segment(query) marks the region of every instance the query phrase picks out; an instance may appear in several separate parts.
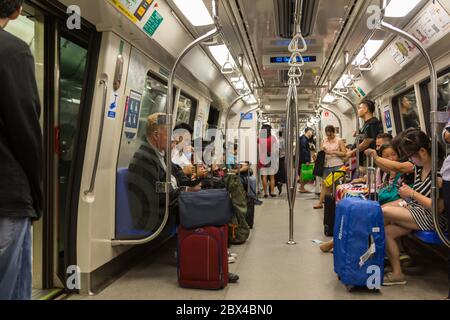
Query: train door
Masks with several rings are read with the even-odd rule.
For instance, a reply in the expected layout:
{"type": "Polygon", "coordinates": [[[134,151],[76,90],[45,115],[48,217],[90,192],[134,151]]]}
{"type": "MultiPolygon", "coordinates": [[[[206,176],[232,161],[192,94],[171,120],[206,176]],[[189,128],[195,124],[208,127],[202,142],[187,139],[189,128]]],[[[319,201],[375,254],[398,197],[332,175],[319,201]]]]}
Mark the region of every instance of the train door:
{"type": "Polygon", "coordinates": [[[95,72],[95,51],[96,34],[93,28],[88,27],[84,24],[81,30],[66,30],[66,13],[59,8],[33,1],[26,1],[21,17],[7,26],[6,30],[25,41],[30,47],[35,59],[36,76],[42,107],[40,122],[44,138],[44,166],[43,170],[45,202],[43,219],[33,225],[33,299],[50,298],[59,291],[53,288],[64,288],[67,267],[76,261],[75,251],[76,225],[76,206],[79,195],[75,196],[81,175],[81,165],[88,125],[83,119],[87,119],[89,102],[93,94],[88,91],[90,79],[95,72]]]}

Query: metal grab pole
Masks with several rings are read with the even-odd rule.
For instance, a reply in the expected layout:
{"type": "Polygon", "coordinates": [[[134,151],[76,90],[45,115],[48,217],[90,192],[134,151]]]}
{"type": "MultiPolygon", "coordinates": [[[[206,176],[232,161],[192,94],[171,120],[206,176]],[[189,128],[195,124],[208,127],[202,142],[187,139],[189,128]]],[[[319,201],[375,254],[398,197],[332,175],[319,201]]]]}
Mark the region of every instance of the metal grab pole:
{"type": "Polygon", "coordinates": [[[294,211],[297,188],[297,181],[299,165],[299,148],[298,143],[294,148],[294,144],[299,135],[298,128],[298,108],[297,91],[295,86],[289,86],[287,103],[286,126],[286,153],[285,164],[287,181],[286,181],[289,206],[289,238],[288,245],[295,245],[296,243],[294,239],[294,211]],[[295,156],[294,154],[294,150],[295,149],[295,156]]]}
{"type": "Polygon", "coordinates": [[[320,108],[329,112],[333,114],[337,119],[339,124],[340,132],[340,138],[344,137],[343,136],[343,130],[342,121],[339,117],[336,112],[335,113],[332,109],[322,106],[322,105],[318,108],[320,108]]]}
{"type": "MultiPolygon", "coordinates": [[[[240,144],[240,137],[242,122],[245,117],[249,114],[260,109],[260,107],[259,105],[255,104],[248,106],[251,107],[257,105],[257,107],[252,108],[240,117],[240,119],[238,127],[238,144],[240,144]]],[[[237,164],[238,174],[239,178],[241,176],[240,159],[239,153],[240,154],[239,150],[238,149],[236,162],[237,164]]]]}
{"type": "Polygon", "coordinates": [[[241,95],[234,100],[233,101],[227,111],[225,122],[225,136],[227,137],[229,125],[229,122],[232,108],[240,101],[246,97],[251,95],[251,93],[247,93],[249,94],[241,95]]]}
{"type": "Polygon", "coordinates": [[[377,28],[397,35],[409,41],[414,44],[426,60],[430,72],[431,86],[431,93],[430,97],[431,101],[432,150],[432,193],[431,191],[432,199],[432,213],[434,226],[439,237],[446,246],[450,248],[450,241],[446,236],[439,224],[439,219],[438,200],[439,200],[437,184],[438,162],[438,136],[441,134],[437,131],[439,121],[437,94],[438,89],[437,80],[437,73],[433,62],[429,54],[420,41],[419,41],[413,36],[404,31],[389,24],[383,21],[381,21],[377,28]]]}
{"type": "Polygon", "coordinates": [[[360,127],[360,123],[357,106],[353,103],[351,99],[344,95],[335,92],[335,94],[347,101],[351,106],[355,115],[356,139],[356,151],[357,149],[356,156],[356,171],[358,178],[360,174],[360,163],[359,165],[360,159],[360,154],[359,149],[360,139],[359,135],[360,127]]]}

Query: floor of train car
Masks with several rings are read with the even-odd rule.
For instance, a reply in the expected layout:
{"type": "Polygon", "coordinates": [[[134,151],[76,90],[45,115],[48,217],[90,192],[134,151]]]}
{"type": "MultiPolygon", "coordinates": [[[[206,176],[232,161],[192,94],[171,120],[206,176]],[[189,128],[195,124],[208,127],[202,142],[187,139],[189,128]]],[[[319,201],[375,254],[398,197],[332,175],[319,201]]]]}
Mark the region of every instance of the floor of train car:
{"type": "Polygon", "coordinates": [[[248,242],[241,246],[233,246],[231,251],[239,254],[236,264],[230,264],[230,272],[236,272],[240,277],[239,283],[230,285],[223,291],[207,291],[178,288],[176,274],[176,262],[174,256],[175,242],[169,243],[155,255],[149,257],[133,268],[98,295],[89,297],[72,296],[71,299],[128,299],[132,300],[147,299],[169,300],[176,299],[187,300],[191,299],[198,300],[207,299],[222,300],[279,299],[283,300],[338,299],[422,299],[431,300],[443,298],[448,292],[446,266],[443,261],[427,257],[425,267],[418,273],[407,276],[409,282],[406,286],[384,287],[379,294],[367,293],[349,293],[338,280],[333,270],[333,254],[323,254],[312,240],[328,240],[323,235],[322,221],[323,217],[322,211],[312,209],[317,198],[313,195],[298,195],[296,204],[295,227],[295,239],[298,245],[292,246],[286,245],[288,234],[288,205],[285,197],[265,200],[262,206],[256,207],[255,218],[255,228],[248,242]]]}

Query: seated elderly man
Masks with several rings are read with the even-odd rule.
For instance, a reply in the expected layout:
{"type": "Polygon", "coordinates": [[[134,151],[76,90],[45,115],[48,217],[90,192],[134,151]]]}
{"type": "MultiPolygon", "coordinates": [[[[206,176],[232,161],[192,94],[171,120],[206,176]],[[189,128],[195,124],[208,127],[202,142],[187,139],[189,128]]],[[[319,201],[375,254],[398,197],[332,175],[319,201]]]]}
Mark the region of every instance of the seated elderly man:
{"type": "MultiPolygon", "coordinates": [[[[167,145],[167,137],[166,126],[158,123],[158,118],[165,115],[161,113],[157,113],[149,116],[147,122],[146,135],[142,142],[140,147],[134,155],[129,165],[129,169],[130,179],[134,180],[130,187],[131,191],[139,200],[139,205],[132,210],[133,218],[133,223],[136,228],[155,232],[159,225],[160,220],[164,216],[165,208],[165,194],[157,192],[157,183],[166,181],[166,165],[165,156],[167,145]]],[[[172,165],[172,174],[170,188],[170,204],[171,212],[178,221],[177,202],[177,198],[182,187],[187,187],[187,191],[192,192],[200,190],[199,181],[193,181],[186,176],[178,165],[172,165]]]]}
{"type": "MultiPolygon", "coordinates": [[[[148,116],[145,138],[140,147],[131,160],[129,167],[130,177],[136,181],[131,187],[139,190],[132,191],[139,197],[141,210],[132,210],[133,214],[133,221],[136,228],[152,231],[155,231],[159,226],[159,222],[165,214],[165,194],[157,192],[157,183],[166,181],[166,171],[167,167],[165,158],[167,147],[167,126],[158,123],[158,119],[166,115],[162,113],[156,113],[148,116]]],[[[170,219],[175,219],[178,225],[178,197],[183,186],[189,192],[195,192],[201,190],[201,183],[197,180],[193,180],[186,176],[180,166],[176,165],[172,163],[172,174],[170,184],[170,219]]],[[[229,273],[229,279],[230,283],[238,282],[239,276],[229,273]]]]}

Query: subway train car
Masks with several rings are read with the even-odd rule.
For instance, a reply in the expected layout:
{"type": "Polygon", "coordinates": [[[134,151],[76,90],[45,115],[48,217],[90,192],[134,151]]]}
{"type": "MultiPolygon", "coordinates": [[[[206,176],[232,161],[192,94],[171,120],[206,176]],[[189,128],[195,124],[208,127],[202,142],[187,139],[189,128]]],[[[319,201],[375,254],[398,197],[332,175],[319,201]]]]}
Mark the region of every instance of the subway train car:
{"type": "MultiPolygon", "coordinates": [[[[447,195],[440,188],[442,162],[450,150],[444,132],[449,120],[450,94],[450,0],[94,0],[25,0],[19,18],[8,23],[4,30],[28,43],[35,60],[36,79],[42,108],[40,123],[44,140],[44,215],[32,228],[33,299],[89,299],[164,300],[176,299],[259,300],[389,300],[398,299],[441,300],[449,295],[448,272],[449,242],[440,201],[447,195]],[[330,131],[349,149],[341,152],[339,166],[349,161],[342,184],[348,184],[351,174],[370,177],[374,164],[363,162],[366,153],[352,152],[366,127],[364,109],[378,119],[379,132],[395,136],[421,129],[431,140],[418,148],[429,151],[428,229],[420,225],[392,241],[400,244],[403,275],[399,285],[354,292],[335,273],[336,254],[321,251],[331,238],[324,235],[324,217],[329,209],[318,202],[325,176],[302,179],[326,143],[330,131]],[[239,245],[229,243],[228,254],[231,283],[222,290],[211,291],[182,288],[179,283],[181,260],[179,216],[182,209],[178,197],[200,185],[187,186],[180,192],[180,181],[174,183],[174,155],[193,163],[176,172],[191,181],[217,173],[217,179],[233,175],[247,180],[246,189],[240,179],[236,180],[244,192],[256,194],[247,210],[254,206],[254,225],[244,241],[239,245]],[[261,150],[261,143],[271,126],[271,150],[261,150]],[[265,155],[279,163],[274,171],[261,162],[265,155]],[[186,129],[190,136],[176,136],[177,129],[186,129]],[[152,171],[161,179],[153,181],[147,177],[152,171]],[[303,158],[303,147],[310,152],[308,161],[303,158]],[[374,101],[374,110],[368,107],[366,100],[374,101]],[[257,187],[251,191],[249,176],[257,187]]],[[[421,181],[414,154],[406,154],[404,161],[415,178],[411,186],[421,181]]],[[[377,138],[366,136],[359,141],[371,140],[364,148],[370,148],[377,138]]],[[[389,246],[392,229],[386,228],[386,240],[389,246]]],[[[399,144],[403,151],[410,142],[403,140],[399,144]]],[[[389,253],[385,255],[386,268],[390,267],[389,253]]],[[[238,194],[230,192],[233,205],[238,194]]],[[[235,237],[235,227],[228,230],[235,237]]],[[[223,203],[215,203],[218,211],[223,203]]]]}

